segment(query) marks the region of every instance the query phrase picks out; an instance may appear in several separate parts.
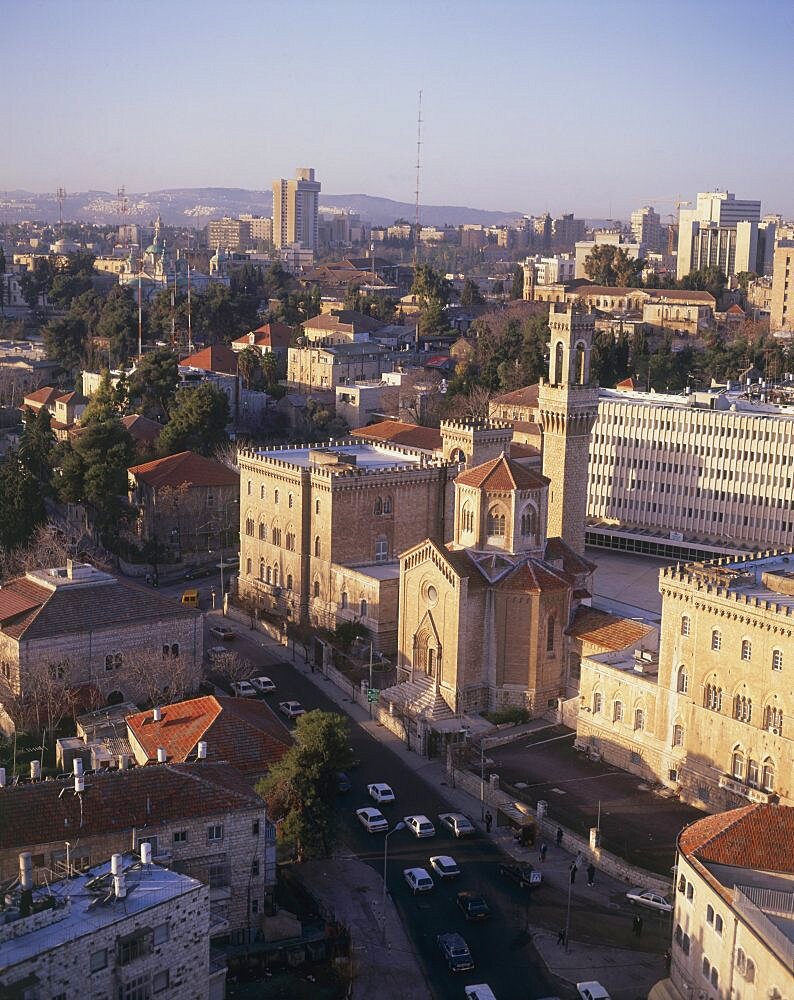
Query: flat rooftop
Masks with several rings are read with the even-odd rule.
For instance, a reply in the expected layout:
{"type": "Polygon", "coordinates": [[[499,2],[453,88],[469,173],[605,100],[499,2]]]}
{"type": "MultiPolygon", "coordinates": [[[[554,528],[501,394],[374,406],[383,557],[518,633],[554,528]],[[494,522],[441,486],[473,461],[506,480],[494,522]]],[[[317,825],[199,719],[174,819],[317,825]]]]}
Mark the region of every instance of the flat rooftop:
{"type": "Polygon", "coordinates": [[[419,451],[395,446],[383,446],[361,442],[339,444],[332,443],[324,446],[310,446],[282,449],[262,449],[255,452],[256,457],[282,462],[306,469],[314,468],[343,473],[351,472],[351,467],[367,472],[381,471],[399,466],[414,466],[418,468],[427,464],[427,459],[419,451]],[[339,457],[337,463],[332,460],[333,454],[339,457]]]}
{"type": "Polygon", "coordinates": [[[727,558],[718,562],[701,562],[689,563],[682,567],[682,571],[691,581],[720,589],[727,594],[752,604],[758,601],[778,605],[782,613],[791,614],[794,609],[794,552],[740,559],[727,558]]]}
{"type": "MultiPolygon", "coordinates": [[[[794,419],[794,407],[749,398],[745,390],[723,389],[706,390],[680,394],[631,390],[603,389],[599,390],[599,402],[620,402],[656,408],[687,409],[704,414],[713,412],[738,416],[767,417],[777,419],[794,419]]],[[[780,387],[769,387],[768,392],[783,388],[791,389],[791,384],[787,383],[780,387]]]]}
{"type": "MultiPolygon", "coordinates": [[[[94,867],[84,874],[33,891],[34,906],[51,898],[55,904],[51,910],[40,911],[29,917],[17,917],[0,926],[0,970],[34,958],[42,952],[54,949],[91,935],[100,929],[138,914],[200,888],[202,884],[197,880],[153,864],[143,865],[136,854],[124,854],[122,861],[127,891],[124,898],[119,899],[114,895],[110,861],[94,867]],[[41,927],[42,912],[51,914],[52,921],[41,927]],[[26,922],[32,928],[26,932],[26,922]]],[[[6,909],[6,918],[14,912],[6,909]]]]}

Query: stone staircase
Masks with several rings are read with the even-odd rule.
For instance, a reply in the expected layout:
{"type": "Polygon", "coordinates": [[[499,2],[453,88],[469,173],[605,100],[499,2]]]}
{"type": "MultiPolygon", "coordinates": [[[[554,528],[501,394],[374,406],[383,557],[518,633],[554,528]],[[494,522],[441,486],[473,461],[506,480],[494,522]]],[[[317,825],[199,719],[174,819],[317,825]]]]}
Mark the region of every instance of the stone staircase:
{"type": "Polygon", "coordinates": [[[455,718],[455,714],[440,693],[436,691],[434,681],[430,678],[422,676],[411,680],[402,682],[381,691],[381,703],[393,702],[397,705],[402,705],[409,714],[415,717],[420,717],[433,721],[455,718]]]}

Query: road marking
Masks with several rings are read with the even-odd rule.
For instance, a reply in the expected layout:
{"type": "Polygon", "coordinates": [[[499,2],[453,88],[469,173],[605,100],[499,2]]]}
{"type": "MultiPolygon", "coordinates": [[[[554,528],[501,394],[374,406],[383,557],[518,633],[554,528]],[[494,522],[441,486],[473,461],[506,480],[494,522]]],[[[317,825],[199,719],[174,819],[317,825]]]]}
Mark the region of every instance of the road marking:
{"type": "Polygon", "coordinates": [[[567,792],[559,788],[555,787],[554,787],[550,790],[556,794],[561,795],[567,794],[567,792]]]}

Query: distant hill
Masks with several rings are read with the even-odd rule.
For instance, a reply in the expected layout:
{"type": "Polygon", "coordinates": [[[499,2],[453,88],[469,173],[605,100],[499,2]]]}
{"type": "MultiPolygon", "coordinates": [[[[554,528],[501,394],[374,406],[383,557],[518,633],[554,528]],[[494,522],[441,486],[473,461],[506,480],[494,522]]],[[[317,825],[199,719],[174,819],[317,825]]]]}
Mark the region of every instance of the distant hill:
{"type": "MultiPolygon", "coordinates": [[[[269,216],[272,211],[272,191],[208,187],[169,189],[151,192],[127,193],[126,213],[122,215],[120,198],[110,192],[92,191],[68,194],[63,205],[63,220],[102,224],[118,224],[124,221],[151,223],[159,212],[166,224],[204,227],[209,220],[246,212],[269,216]]],[[[334,195],[320,193],[320,206],[328,208],[348,209],[372,224],[390,224],[398,218],[414,219],[414,204],[362,194],[334,195]]],[[[16,222],[24,220],[55,222],[59,219],[59,207],[55,194],[40,194],[19,190],[6,192],[0,199],[0,222],[16,222]]],[[[459,225],[469,223],[500,226],[521,217],[521,212],[500,212],[460,206],[442,206],[426,205],[421,207],[421,222],[426,225],[459,225]]]]}

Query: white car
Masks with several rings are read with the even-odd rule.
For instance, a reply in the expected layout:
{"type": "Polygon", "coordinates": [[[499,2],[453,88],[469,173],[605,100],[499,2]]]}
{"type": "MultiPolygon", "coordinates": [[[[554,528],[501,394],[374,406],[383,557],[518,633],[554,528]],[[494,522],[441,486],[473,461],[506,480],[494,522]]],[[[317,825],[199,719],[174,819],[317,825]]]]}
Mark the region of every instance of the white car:
{"type": "Polygon", "coordinates": [[[409,830],[418,838],[423,838],[435,836],[435,828],[427,816],[420,814],[405,817],[403,820],[409,830]]]}
{"type": "Polygon", "coordinates": [[[249,680],[232,681],[230,686],[234,695],[238,697],[244,697],[249,698],[256,697],[256,690],[249,680]]]}
{"type": "Polygon", "coordinates": [[[610,996],[606,989],[598,981],[586,981],[575,984],[581,1000],[611,1000],[610,996]]]}
{"type": "Polygon", "coordinates": [[[276,686],[270,678],[265,676],[258,676],[250,679],[250,682],[256,690],[258,692],[262,694],[269,694],[276,690],[276,686]]]}
{"type": "Polygon", "coordinates": [[[224,646],[216,645],[209,648],[208,655],[211,660],[215,659],[219,657],[224,657],[230,654],[230,651],[224,646]]]}
{"type": "Polygon", "coordinates": [[[373,807],[363,807],[356,810],[356,815],[359,821],[369,833],[387,832],[389,824],[387,820],[379,810],[373,807]]]}
{"type": "Polygon", "coordinates": [[[434,886],[433,879],[424,868],[411,868],[403,870],[403,876],[409,887],[415,893],[432,890],[434,886]]]}
{"type": "Polygon", "coordinates": [[[434,870],[442,879],[454,877],[460,875],[460,869],[458,865],[452,857],[443,855],[429,857],[431,866],[434,870]]]}
{"type": "Polygon", "coordinates": [[[640,887],[636,887],[626,893],[626,897],[631,903],[645,906],[656,910],[660,912],[672,913],[673,907],[669,900],[662,894],[649,890],[645,890],[640,887]]]}
{"type": "Polygon", "coordinates": [[[395,802],[395,796],[390,786],[384,783],[372,783],[367,786],[368,793],[373,800],[380,804],[386,804],[395,802]]]}
{"type": "Polygon", "coordinates": [[[438,815],[440,822],[449,828],[455,837],[457,838],[475,833],[475,828],[471,821],[464,815],[460,813],[446,813],[438,815]]]}
{"type": "Polygon", "coordinates": [[[292,700],[279,703],[279,710],[290,720],[296,719],[305,713],[305,709],[296,701],[292,700]]]}

